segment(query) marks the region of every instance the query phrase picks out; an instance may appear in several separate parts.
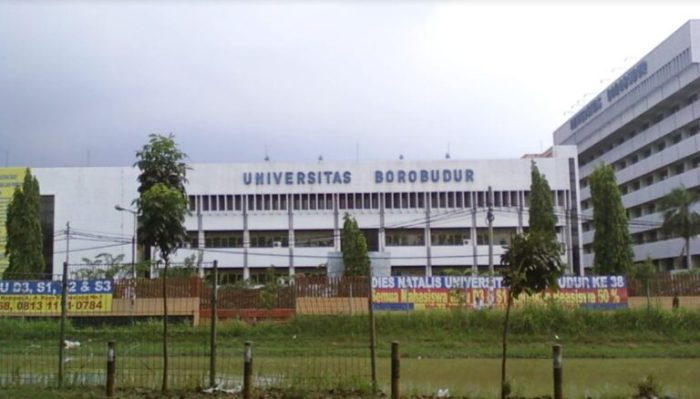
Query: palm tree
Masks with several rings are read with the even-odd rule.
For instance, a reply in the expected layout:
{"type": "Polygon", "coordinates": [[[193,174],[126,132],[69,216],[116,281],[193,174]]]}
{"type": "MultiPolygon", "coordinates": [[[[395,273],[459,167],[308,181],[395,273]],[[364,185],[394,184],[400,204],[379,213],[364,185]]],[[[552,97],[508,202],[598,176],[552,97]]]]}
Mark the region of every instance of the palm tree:
{"type": "Polygon", "coordinates": [[[662,230],[667,234],[684,238],[685,242],[686,266],[687,270],[691,268],[690,244],[690,239],[694,237],[700,233],[700,215],[691,209],[694,204],[698,201],[698,194],[682,186],[673,190],[660,200],[659,210],[664,212],[664,220],[662,226],[662,230]]]}

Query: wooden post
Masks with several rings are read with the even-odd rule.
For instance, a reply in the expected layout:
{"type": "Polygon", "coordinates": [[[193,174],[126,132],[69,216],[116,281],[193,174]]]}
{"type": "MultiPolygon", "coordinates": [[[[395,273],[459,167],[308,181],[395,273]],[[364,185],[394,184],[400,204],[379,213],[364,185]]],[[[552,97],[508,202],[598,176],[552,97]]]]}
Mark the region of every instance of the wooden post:
{"type": "Polygon", "coordinates": [[[243,390],[243,399],[250,399],[252,392],[252,367],[253,363],[252,350],[252,345],[250,341],[246,341],[244,345],[244,367],[243,390]]]}
{"type": "Polygon", "coordinates": [[[109,341],[107,345],[107,364],[106,387],[106,397],[113,397],[115,390],[115,383],[116,361],[116,354],[115,341],[109,341]]]}
{"type": "Polygon", "coordinates": [[[400,395],[400,390],[399,386],[400,378],[400,366],[399,343],[395,341],[391,345],[391,399],[399,399],[400,395]]]}
{"type": "Polygon", "coordinates": [[[562,346],[559,344],[554,344],[552,348],[553,371],[554,389],[554,399],[563,399],[563,388],[562,390],[563,381],[562,377],[563,369],[562,346]]]}
{"type": "Polygon", "coordinates": [[[211,310],[210,317],[211,324],[210,337],[210,376],[209,383],[210,387],[214,387],[216,384],[216,361],[217,345],[216,326],[218,315],[217,293],[218,287],[218,261],[214,259],[213,264],[212,293],[210,309],[211,310]]]}
{"type": "Polygon", "coordinates": [[[63,271],[61,287],[61,315],[60,322],[59,345],[59,354],[58,385],[59,389],[63,387],[64,373],[64,364],[65,342],[65,325],[67,314],[67,292],[68,290],[67,285],[68,263],[64,261],[63,266],[63,271]]]}
{"type": "Polygon", "coordinates": [[[369,324],[369,329],[370,341],[369,339],[370,354],[371,378],[372,392],[376,394],[377,387],[376,364],[376,324],[373,306],[372,270],[370,266],[368,281],[369,285],[368,302],[369,324]]]}

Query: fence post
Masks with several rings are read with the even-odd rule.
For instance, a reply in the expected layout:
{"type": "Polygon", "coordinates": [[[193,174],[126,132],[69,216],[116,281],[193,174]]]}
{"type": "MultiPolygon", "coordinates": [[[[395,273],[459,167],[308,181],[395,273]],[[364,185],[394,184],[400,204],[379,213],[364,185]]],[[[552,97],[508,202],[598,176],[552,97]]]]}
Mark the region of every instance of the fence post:
{"type": "Polygon", "coordinates": [[[399,399],[400,395],[400,390],[399,386],[400,378],[400,366],[399,343],[395,341],[391,345],[391,399],[399,399]]]}
{"type": "Polygon", "coordinates": [[[371,380],[372,392],[376,394],[377,387],[376,364],[376,324],[374,315],[373,304],[372,274],[372,273],[371,266],[368,275],[369,290],[368,299],[369,325],[370,345],[371,380]]]}
{"type": "Polygon", "coordinates": [[[209,382],[210,387],[214,387],[216,383],[216,347],[217,345],[216,326],[218,315],[217,290],[218,290],[218,260],[213,260],[212,293],[210,309],[211,313],[210,314],[211,329],[210,334],[210,377],[209,382]]]}
{"type": "Polygon", "coordinates": [[[67,285],[68,263],[64,261],[63,266],[63,271],[61,287],[61,307],[59,349],[58,388],[63,388],[64,372],[64,362],[65,340],[65,324],[67,313],[67,285]]]}
{"type": "Polygon", "coordinates": [[[107,345],[107,364],[106,387],[106,397],[113,397],[115,390],[115,383],[116,361],[116,354],[115,341],[109,341],[107,345]]]}
{"type": "Polygon", "coordinates": [[[252,366],[253,362],[252,351],[252,345],[250,341],[246,341],[244,345],[244,367],[243,390],[243,399],[250,399],[252,391],[252,366]]]}
{"type": "Polygon", "coordinates": [[[563,399],[563,389],[562,391],[563,380],[562,375],[563,371],[563,367],[562,348],[561,344],[554,344],[552,347],[553,373],[554,389],[554,399],[563,399]]]}

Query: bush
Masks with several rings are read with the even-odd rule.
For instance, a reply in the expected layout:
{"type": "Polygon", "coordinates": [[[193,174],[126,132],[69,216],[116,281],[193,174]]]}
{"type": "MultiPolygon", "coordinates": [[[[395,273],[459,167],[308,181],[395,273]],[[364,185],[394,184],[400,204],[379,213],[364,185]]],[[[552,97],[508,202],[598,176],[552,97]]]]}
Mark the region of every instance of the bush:
{"type": "Polygon", "coordinates": [[[650,374],[651,375],[646,376],[643,380],[636,384],[636,388],[637,392],[635,398],[640,399],[649,399],[656,398],[660,397],[662,389],[660,383],[656,380],[654,376],[650,374]]]}

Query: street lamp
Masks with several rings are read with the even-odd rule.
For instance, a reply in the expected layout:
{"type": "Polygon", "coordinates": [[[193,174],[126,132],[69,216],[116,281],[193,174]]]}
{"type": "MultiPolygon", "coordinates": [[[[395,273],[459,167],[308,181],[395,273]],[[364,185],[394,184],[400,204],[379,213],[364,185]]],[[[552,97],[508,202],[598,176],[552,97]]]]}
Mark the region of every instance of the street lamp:
{"type": "Polygon", "coordinates": [[[136,245],[138,216],[138,212],[121,206],[117,204],[114,207],[115,210],[123,212],[128,212],[134,215],[134,229],[132,237],[132,272],[133,278],[137,278],[135,265],[136,261],[136,245]]]}

